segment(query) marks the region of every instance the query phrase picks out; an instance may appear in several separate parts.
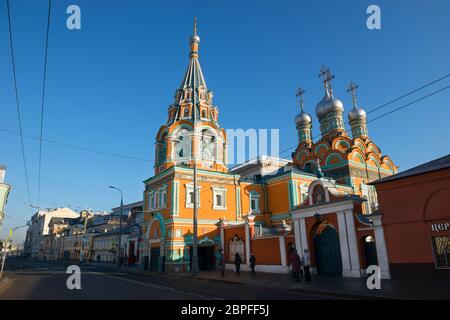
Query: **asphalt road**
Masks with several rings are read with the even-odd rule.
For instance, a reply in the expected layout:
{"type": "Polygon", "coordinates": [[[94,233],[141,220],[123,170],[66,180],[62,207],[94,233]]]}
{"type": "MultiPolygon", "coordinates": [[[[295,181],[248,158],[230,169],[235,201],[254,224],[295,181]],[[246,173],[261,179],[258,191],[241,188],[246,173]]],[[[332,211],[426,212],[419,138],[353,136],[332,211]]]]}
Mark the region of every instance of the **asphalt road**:
{"type": "Polygon", "coordinates": [[[36,300],[49,299],[66,299],[73,300],[82,299],[167,300],[223,300],[238,299],[255,300],[268,299],[275,300],[295,299],[308,300],[327,299],[323,296],[314,296],[304,293],[285,290],[275,290],[214,281],[184,278],[178,278],[156,275],[134,273],[126,270],[120,270],[106,266],[81,265],[81,290],[68,290],[66,282],[70,274],[66,274],[66,265],[42,263],[10,259],[6,266],[6,276],[11,280],[10,285],[0,292],[0,299],[36,300]]]}

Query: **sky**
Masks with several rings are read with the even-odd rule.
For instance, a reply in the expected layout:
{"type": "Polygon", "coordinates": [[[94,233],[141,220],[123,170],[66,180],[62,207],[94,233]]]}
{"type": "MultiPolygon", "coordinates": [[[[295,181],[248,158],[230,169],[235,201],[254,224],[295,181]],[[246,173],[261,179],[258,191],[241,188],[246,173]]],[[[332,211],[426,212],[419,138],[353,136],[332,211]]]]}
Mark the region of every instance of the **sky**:
{"type": "MultiPolygon", "coordinates": [[[[314,110],[323,95],[323,85],[318,75],[321,64],[328,66],[334,74],[333,92],[344,104],[346,117],[353,104],[346,89],[350,81],[358,83],[358,104],[369,110],[449,73],[450,29],[450,2],[445,0],[421,1],[352,1],[218,0],[214,1],[74,0],[53,0],[52,5],[48,48],[47,79],[43,134],[44,139],[142,159],[134,160],[94,153],[43,142],[40,207],[68,207],[107,211],[119,204],[119,194],[107,186],[113,185],[123,189],[125,203],[142,200],[143,181],[153,175],[154,140],[159,127],[167,121],[167,110],[187,68],[193,17],[198,17],[198,33],[200,37],[200,61],[208,87],[213,90],[215,103],[219,108],[219,124],[225,128],[280,129],[280,151],[295,146],[298,141],[294,120],[299,111],[296,89],[301,85],[305,90],[305,111],[313,115],[313,136],[320,133],[314,110]],[[67,6],[77,4],[81,10],[81,30],[70,30],[66,28],[67,6]],[[381,8],[381,30],[368,30],[366,8],[373,3],[381,8]]],[[[450,136],[448,128],[450,89],[368,124],[369,137],[403,170],[448,154],[450,149],[450,136]]],[[[39,137],[48,0],[10,0],[17,79],[23,134],[39,137]]],[[[29,205],[19,136],[2,130],[19,131],[15,99],[6,7],[6,0],[0,3],[0,163],[7,166],[6,181],[12,188],[0,237],[5,237],[9,228],[24,225],[33,212],[29,205]]],[[[32,205],[37,205],[39,140],[24,137],[32,205]]],[[[450,76],[438,83],[369,115],[369,120],[450,84],[450,76]]],[[[16,231],[14,241],[23,240],[26,228],[16,231]]],[[[281,157],[290,158],[291,148],[281,157]]]]}

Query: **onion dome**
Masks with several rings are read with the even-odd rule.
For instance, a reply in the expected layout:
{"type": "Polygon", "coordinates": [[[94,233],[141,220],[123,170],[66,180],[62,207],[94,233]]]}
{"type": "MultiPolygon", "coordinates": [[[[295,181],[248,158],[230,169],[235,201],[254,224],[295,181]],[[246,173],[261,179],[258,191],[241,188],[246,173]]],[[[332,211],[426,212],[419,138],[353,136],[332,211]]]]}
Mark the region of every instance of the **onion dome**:
{"type": "Polygon", "coordinates": [[[344,110],[343,104],[340,100],[335,98],[331,95],[330,94],[328,90],[327,89],[325,95],[322,99],[317,105],[316,108],[316,114],[318,118],[322,118],[323,116],[331,111],[338,111],[343,112],[344,110]]]}
{"type": "Polygon", "coordinates": [[[349,121],[351,121],[364,118],[366,117],[366,112],[361,108],[357,107],[356,91],[359,87],[353,82],[351,82],[348,87],[347,92],[351,92],[352,94],[353,109],[350,111],[348,115],[349,121]]]}
{"type": "Polygon", "coordinates": [[[349,121],[352,121],[358,119],[365,118],[366,116],[366,112],[361,108],[355,106],[349,113],[348,115],[349,121]]]}
{"type": "Polygon", "coordinates": [[[329,69],[322,65],[319,76],[323,77],[324,86],[325,94],[321,101],[317,104],[316,109],[316,114],[319,119],[331,111],[338,111],[343,112],[344,110],[343,104],[340,100],[333,97],[332,87],[331,84],[331,80],[334,79],[334,75],[330,71],[329,69]]]}
{"type": "Polygon", "coordinates": [[[302,88],[298,88],[296,96],[299,97],[300,97],[300,104],[301,112],[295,118],[295,122],[297,127],[301,127],[308,124],[311,124],[312,120],[311,116],[305,112],[304,111],[303,95],[305,92],[306,91],[302,88]]]}
{"type": "Polygon", "coordinates": [[[295,122],[297,126],[301,126],[305,124],[310,124],[312,121],[311,116],[302,110],[300,114],[298,114],[295,118],[295,122]]]}

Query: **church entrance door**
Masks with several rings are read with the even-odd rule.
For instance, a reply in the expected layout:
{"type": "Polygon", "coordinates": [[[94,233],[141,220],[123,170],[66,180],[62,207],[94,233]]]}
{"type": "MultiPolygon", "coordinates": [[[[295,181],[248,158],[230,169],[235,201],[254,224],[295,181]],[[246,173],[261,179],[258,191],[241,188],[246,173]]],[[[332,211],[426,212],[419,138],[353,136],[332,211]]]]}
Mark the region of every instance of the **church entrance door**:
{"type": "Polygon", "coordinates": [[[319,275],[336,276],[342,276],[342,262],[339,239],[338,235],[333,226],[328,226],[319,233],[321,234],[316,234],[314,238],[314,244],[316,261],[317,271],[319,275]]]}

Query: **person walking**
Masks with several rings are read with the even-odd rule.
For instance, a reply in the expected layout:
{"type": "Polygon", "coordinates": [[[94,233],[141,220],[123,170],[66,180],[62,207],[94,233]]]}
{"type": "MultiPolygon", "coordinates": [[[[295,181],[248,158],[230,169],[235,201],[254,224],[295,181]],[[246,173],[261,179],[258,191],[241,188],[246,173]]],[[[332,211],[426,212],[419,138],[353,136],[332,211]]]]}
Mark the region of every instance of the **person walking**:
{"type": "Polygon", "coordinates": [[[252,277],[256,276],[255,268],[256,264],[256,259],[254,254],[251,254],[250,261],[249,259],[250,264],[251,274],[252,277]]]}
{"type": "Polygon", "coordinates": [[[220,255],[218,263],[218,267],[222,277],[224,277],[225,267],[225,260],[224,256],[222,252],[219,253],[220,255]]]}
{"type": "Polygon", "coordinates": [[[290,258],[290,262],[292,267],[293,277],[295,281],[300,281],[300,276],[301,262],[300,256],[298,254],[296,249],[294,249],[292,253],[290,258]]]}
{"type": "Polygon", "coordinates": [[[304,249],[303,258],[303,264],[305,276],[305,280],[306,282],[310,282],[311,281],[310,264],[310,254],[307,248],[304,249]]]}
{"type": "Polygon", "coordinates": [[[240,266],[242,262],[242,260],[239,254],[240,253],[236,253],[235,256],[235,262],[234,260],[236,274],[239,275],[240,275],[240,266]]]}

